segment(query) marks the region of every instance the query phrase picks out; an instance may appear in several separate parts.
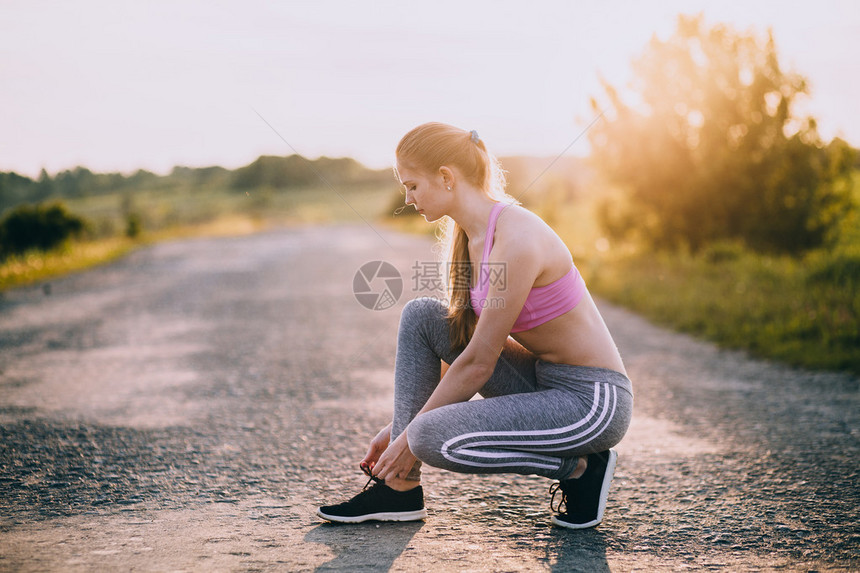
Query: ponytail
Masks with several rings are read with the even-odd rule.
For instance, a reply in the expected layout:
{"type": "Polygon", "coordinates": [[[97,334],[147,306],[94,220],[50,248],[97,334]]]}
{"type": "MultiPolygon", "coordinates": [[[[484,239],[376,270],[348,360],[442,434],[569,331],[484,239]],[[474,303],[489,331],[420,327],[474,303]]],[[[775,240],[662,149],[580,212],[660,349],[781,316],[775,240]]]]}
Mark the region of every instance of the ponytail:
{"type": "Polygon", "coordinates": [[[477,316],[471,306],[470,290],[472,274],[472,266],[469,259],[468,238],[465,231],[452,219],[449,224],[451,228],[451,235],[448,259],[449,268],[448,273],[447,293],[448,297],[448,313],[451,348],[458,351],[466,347],[472,336],[477,322],[477,316]]]}

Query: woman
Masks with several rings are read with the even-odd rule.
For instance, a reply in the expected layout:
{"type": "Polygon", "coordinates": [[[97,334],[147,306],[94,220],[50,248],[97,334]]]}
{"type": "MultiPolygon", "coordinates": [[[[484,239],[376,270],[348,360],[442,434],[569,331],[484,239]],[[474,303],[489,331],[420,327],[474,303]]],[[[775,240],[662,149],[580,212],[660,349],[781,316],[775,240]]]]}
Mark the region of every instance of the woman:
{"type": "Polygon", "coordinates": [[[426,518],[420,481],[421,462],[456,472],[535,474],[559,480],[549,491],[562,493],[552,523],[569,528],[595,527],[602,519],[617,456],[610,448],[619,442],[629,426],[633,403],[632,386],[615,345],[563,242],[541,219],[505,196],[501,169],[477,134],[441,123],[427,123],[407,132],[396,149],[396,175],[406,191],[406,201],[430,222],[449,216],[450,262],[447,303],[424,297],[407,302],[401,314],[395,368],[394,420],[373,439],[361,467],[376,483],[343,504],[320,507],[317,514],[329,521],[352,523],[373,520],[408,521],[426,518]],[[477,392],[485,399],[469,401],[477,392]]]}

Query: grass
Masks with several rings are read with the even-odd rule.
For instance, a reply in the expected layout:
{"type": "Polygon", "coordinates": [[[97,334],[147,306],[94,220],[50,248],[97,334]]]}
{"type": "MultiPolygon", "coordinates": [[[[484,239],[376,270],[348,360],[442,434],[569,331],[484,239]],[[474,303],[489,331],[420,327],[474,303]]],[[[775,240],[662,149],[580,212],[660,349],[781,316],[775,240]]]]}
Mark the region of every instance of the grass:
{"type": "Polygon", "coordinates": [[[221,188],[154,189],[135,193],[131,201],[119,193],[65,200],[70,211],[87,219],[90,224],[89,239],[66,243],[62,248],[47,253],[35,251],[8,258],[0,264],[0,291],[35,283],[111,262],[140,247],[163,241],[194,237],[231,236],[247,234],[278,226],[314,224],[347,221],[376,220],[390,202],[393,187],[366,185],[334,189],[321,186],[285,190],[265,188],[244,193],[221,188]],[[123,236],[126,210],[135,212],[143,222],[143,234],[133,239],[123,236]]]}
{"type": "Polygon", "coordinates": [[[70,243],[57,250],[45,253],[41,252],[30,252],[23,255],[10,257],[0,265],[0,291],[37,282],[89,268],[115,260],[127,254],[139,244],[127,238],[117,237],[95,241],[70,243]]]}
{"type": "Polygon", "coordinates": [[[828,253],[813,253],[802,259],[758,255],[742,251],[723,259],[703,254],[695,257],[661,254],[642,254],[611,259],[599,264],[589,281],[590,288],[607,299],[637,311],[657,323],[714,341],[725,347],[747,350],[754,355],[809,368],[860,372],[860,277],[857,272],[860,261],[859,250],[839,258],[828,253]]]}
{"type": "Polygon", "coordinates": [[[259,220],[246,215],[225,215],[206,222],[169,227],[133,239],[123,236],[107,237],[89,240],[70,241],[58,249],[47,252],[32,251],[20,256],[13,256],[0,263],[0,292],[8,289],[27,285],[81,271],[116,260],[141,247],[162,241],[194,237],[236,236],[253,233],[261,230],[266,227],[259,220]]]}

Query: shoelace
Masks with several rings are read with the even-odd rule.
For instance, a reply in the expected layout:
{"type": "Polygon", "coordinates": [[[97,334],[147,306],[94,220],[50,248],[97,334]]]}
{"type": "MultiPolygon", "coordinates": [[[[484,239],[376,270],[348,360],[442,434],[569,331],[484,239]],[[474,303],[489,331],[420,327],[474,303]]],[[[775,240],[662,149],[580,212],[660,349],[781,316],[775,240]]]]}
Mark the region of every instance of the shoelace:
{"type": "Polygon", "coordinates": [[[567,510],[567,493],[560,482],[556,482],[550,486],[549,492],[551,495],[550,506],[552,511],[559,513],[565,513],[567,510]],[[561,498],[557,505],[554,503],[557,492],[561,492],[561,498]],[[562,506],[564,507],[564,511],[562,511],[562,506]]]}
{"type": "Polygon", "coordinates": [[[360,468],[369,478],[362,490],[363,491],[367,490],[371,483],[371,482],[375,482],[377,484],[384,484],[384,480],[373,475],[370,468],[367,464],[360,464],[360,468]]]}

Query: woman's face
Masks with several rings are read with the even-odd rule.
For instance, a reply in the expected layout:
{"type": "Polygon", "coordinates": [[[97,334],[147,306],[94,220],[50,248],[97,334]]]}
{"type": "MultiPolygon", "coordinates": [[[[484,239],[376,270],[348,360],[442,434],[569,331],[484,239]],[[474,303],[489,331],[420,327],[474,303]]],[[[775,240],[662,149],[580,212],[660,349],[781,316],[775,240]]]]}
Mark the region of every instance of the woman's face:
{"type": "Polygon", "coordinates": [[[407,205],[413,205],[418,212],[429,222],[437,220],[446,214],[444,210],[446,195],[442,174],[433,175],[419,170],[409,168],[398,161],[396,168],[400,181],[405,191],[405,201],[407,205]]]}

